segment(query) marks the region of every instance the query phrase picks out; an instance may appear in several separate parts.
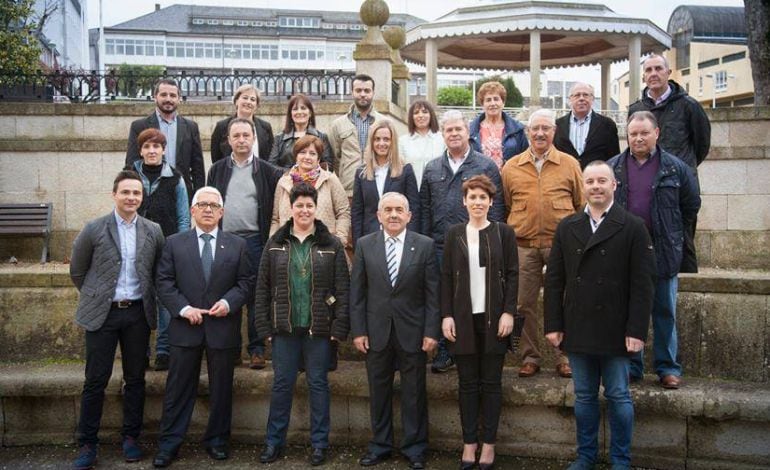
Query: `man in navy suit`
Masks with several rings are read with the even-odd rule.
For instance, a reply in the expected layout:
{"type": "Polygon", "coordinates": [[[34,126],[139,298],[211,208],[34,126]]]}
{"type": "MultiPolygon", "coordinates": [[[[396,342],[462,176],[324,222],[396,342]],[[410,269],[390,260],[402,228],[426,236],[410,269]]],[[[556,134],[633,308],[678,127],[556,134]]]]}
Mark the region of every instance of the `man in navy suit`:
{"type": "Polygon", "coordinates": [[[207,452],[215,460],[227,459],[232,412],[232,388],[235,357],[240,345],[241,309],[254,282],[249,264],[246,243],[241,237],[220,231],[218,225],[224,212],[222,195],[213,187],[203,187],[195,193],[190,211],[197,228],[169,237],[159,264],[157,279],[159,297],[172,316],[169,327],[170,363],[164,399],[159,450],[153,462],[156,467],[167,467],[176,456],[188,427],[195,403],[199,380],[202,352],[206,351],[210,398],[210,416],[204,439],[207,452]]]}

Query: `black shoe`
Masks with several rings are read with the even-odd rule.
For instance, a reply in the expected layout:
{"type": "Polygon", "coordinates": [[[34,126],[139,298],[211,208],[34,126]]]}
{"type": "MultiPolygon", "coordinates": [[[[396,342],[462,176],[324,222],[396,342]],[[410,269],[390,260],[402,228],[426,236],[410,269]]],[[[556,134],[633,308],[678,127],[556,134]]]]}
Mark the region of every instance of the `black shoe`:
{"type": "Polygon", "coordinates": [[[471,470],[475,467],[476,463],[475,461],[467,461],[461,460],[460,465],[460,470],[471,470]]]}
{"type": "Polygon", "coordinates": [[[207,454],[214,460],[226,460],[229,456],[226,446],[222,445],[217,446],[207,446],[206,449],[207,454]]]}
{"type": "Polygon", "coordinates": [[[277,460],[281,457],[282,450],[281,447],[274,446],[270,445],[266,445],[259,457],[261,463],[271,463],[277,460]]]}
{"type": "Polygon", "coordinates": [[[172,462],[175,458],[174,454],[168,451],[160,450],[155,456],[153,460],[153,466],[159,468],[164,468],[170,466],[172,462]]]}
{"type": "Polygon", "coordinates": [[[160,354],[155,357],[154,370],[157,371],[165,371],[169,369],[169,355],[165,354],[160,354]]]}
{"type": "Polygon", "coordinates": [[[426,468],[424,458],[419,457],[421,458],[410,459],[409,464],[409,468],[413,470],[423,470],[426,468]]]}
{"type": "Polygon", "coordinates": [[[326,449],[320,448],[313,448],[311,455],[310,461],[312,466],[319,466],[325,463],[326,459],[326,449]]]}
{"type": "Polygon", "coordinates": [[[391,455],[390,453],[387,453],[380,455],[375,454],[371,452],[369,452],[359,459],[359,464],[362,466],[372,466],[377,465],[390,459],[391,455]]]}
{"type": "Polygon", "coordinates": [[[441,373],[446,372],[451,369],[454,365],[454,361],[445,346],[440,344],[438,348],[438,353],[434,358],[432,363],[431,370],[434,373],[441,373]]]}

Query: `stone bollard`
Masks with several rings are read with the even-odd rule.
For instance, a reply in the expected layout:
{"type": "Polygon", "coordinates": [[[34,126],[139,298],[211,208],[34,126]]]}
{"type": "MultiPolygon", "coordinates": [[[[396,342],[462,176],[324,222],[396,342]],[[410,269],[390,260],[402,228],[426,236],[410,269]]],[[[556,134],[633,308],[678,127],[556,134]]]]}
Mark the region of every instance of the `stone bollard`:
{"type": "Polygon", "coordinates": [[[393,61],[392,70],[393,79],[398,85],[398,95],[396,104],[406,111],[409,106],[409,93],[408,89],[409,81],[411,77],[408,68],[403,61],[399,50],[405,45],[406,37],[405,30],[401,27],[389,27],[384,29],[382,33],[387,43],[392,48],[391,56],[393,61]]]}

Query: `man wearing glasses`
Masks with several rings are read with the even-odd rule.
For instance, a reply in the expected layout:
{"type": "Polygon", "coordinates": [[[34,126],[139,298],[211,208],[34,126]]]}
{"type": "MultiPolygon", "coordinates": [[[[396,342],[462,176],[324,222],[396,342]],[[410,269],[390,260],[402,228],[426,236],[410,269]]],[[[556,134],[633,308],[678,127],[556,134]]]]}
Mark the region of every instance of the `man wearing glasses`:
{"type": "Polygon", "coordinates": [[[597,160],[606,161],[620,153],[617,124],[612,120],[592,110],[594,102],[594,90],[591,85],[581,82],[577,82],[570,88],[569,99],[571,112],[556,120],[556,132],[553,145],[559,150],[575,157],[580,161],[581,168],[585,168],[590,162],[597,160]]]}
{"type": "MultiPolygon", "coordinates": [[[[575,158],[556,149],[553,144],[556,126],[553,110],[539,109],[530,115],[527,132],[530,143],[529,149],[507,161],[502,170],[503,195],[509,212],[507,223],[514,228],[517,237],[519,264],[519,281],[518,310],[525,318],[521,341],[521,347],[523,364],[519,371],[519,377],[532,377],[540,371],[541,355],[538,345],[539,333],[538,325],[542,320],[542,316],[537,314],[537,299],[543,283],[543,269],[548,260],[555,230],[560,220],[583,208],[585,203],[582,193],[582,177],[579,163],[575,158]]],[[[572,374],[567,357],[557,348],[553,348],[556,359],[556,372],[561,377],[570,378],[572,374]]]]}

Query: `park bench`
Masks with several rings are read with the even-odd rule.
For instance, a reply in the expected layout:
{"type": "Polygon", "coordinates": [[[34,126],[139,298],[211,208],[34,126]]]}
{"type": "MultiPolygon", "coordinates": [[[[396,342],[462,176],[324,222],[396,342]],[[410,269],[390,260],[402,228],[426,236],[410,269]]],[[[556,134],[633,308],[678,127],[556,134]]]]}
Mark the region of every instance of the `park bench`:
{"type": "Polygon", "coordinates": [[[52,203],[35,203],[31,204],[0,204],[0,238],[21,237],[41,237],[44,239],[41,259],[41,264],[45,264],[48,259],[49,247],[49,242],[51,231],[52,209],[52,203]]]}

